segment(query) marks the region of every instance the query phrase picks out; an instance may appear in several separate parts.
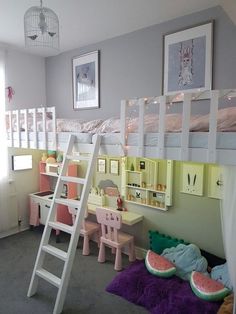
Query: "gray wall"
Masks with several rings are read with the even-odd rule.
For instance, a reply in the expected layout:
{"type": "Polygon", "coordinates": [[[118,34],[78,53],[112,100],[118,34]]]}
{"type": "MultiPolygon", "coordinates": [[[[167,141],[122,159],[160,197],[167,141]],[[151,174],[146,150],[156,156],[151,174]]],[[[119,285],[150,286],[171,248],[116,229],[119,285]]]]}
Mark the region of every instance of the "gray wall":
{"type": "Polygon", "coordinates": [[[10,104],[6,98],[6,110],[18,109],[22,109],[38,107],[42,105],[46,106],[46,96],[45,73],[45,59],[41,57],[36,56],[9,48],[7,48],[6,53],[6,86],[10,86],[13,88],[15,93],[10,104]]]}
{"type": "Polygon", "coordinates": [[[129,98],[135,96],[152,96],[161,94],[162,76],[162,46],[163,34],[171,32],[213,19],[215,20],[213,79],[213,88],[235,88],[236,84],[236,42],[235,37],[236,31],[236,27],[220,7],[216,7],[204,11],[140,30],[118,37],[86,47],[76,49],[62,54],[58,56],[52,57],[46,59],[46,97],[48,106],[56,106],[58,117],[69,118],[81,118],[87,120],[94,118],[104,118],[119,115],[120,105],[120,99],[129,98]],[[72,58],[81,54],[99,49],[101,54],[100,63],[100,93],[101,109],[73,111],[72,84],[72,58]]]}
{"type": "MultiPolygon", "coordinates": [[[[39,57],[10,48],[6,48],[6,86],[12,86],[15,93],[11,102],[6,99],[6,109],[8,110],[38,107],[46,104],[45,68],[45,58],[39,57]]],[[[9,164],[9,177],[13,180],[11,187],[14,192],[12,196],[10,193],[9,197],[15,205],[20,219],[21,219],[23,229],[29,226],[29,201],[28,196],[29,194],[38,190],[38,161],[40,160],[42,152],[38,150],[31,150],[8,148],[9,164]],[[13,171],[11,169],[11,155],[22,155],[24,154],[32,154],[33,158],[33,170],[13,171]]]]}

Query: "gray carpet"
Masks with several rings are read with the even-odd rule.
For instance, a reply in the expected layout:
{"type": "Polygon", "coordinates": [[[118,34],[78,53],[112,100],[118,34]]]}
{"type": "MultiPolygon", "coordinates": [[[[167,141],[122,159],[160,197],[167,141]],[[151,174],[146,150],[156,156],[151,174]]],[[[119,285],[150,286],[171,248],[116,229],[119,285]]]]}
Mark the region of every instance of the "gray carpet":
{"type": "MultiPolygon", "coordinates": [[[[39,281],[37,294],[31,298],[27,298],[27,292],[41,236],[41,229],[36,229],[33,231],[25,231],[15,235],[6,238],[0,239],[0,314],[43,314],[52,313],[56,296],[57,289],[43,280],[39,281]]],[[[91,243],[91,252],[90,256],[82,256],[82,242],[79,242],[79,247],[77,250],[63,311],[64,314],[89,313],[108,314],[147,313],[145,309],[139,307],[105,291],[106,285],[112,281],[116,274],[114,270],[114,256],[107,251],[107,262],[102,264],[97,262],[98,249],[95,243],[91,243]]],[[[62,269],[62,263],[50,255],[46,260],[45,268],[52,271],[55,275],[59,275],[62,269]]],[[[68,238],[62,234],[61,243],[57,243],[57,247],[64,249],[68,246],[68,238]]],[[[124,266],[128,265],[128,259],[123,257],[124,266]]],[[[55,243],[55,239],[53,236],[51,241],[55,243]]]]}

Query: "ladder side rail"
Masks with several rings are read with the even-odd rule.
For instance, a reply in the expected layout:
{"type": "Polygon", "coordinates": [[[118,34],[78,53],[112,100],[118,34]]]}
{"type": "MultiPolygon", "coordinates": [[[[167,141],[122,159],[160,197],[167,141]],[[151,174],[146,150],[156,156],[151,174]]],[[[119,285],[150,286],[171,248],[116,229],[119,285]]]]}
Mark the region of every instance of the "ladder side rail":
{"type": "MultiPolygon", "coordinates": [[[[51,232],[51,228],[48,225],[49,221],[55,220],[57,204],[56,205],[55,199],[60,197],[62,190],[62,182],[60,179],[61,176],[66,174],[67,168],[69,161],[69,160],[65,158],[63,159],[62,168],[60,174],[59,174],[55,189],[55,192],[52,200],[47,219],[46,221],[44,230],[39,247],[32,275],[30,284],[27,295],[29,297],[35,294],[37,290],[38,282],[38,276],[36,276],[36,273],[37,269],[42,267],[45,257],[45,252],[41,249],[44,245],[48,244],[51,232]]],[[[73,146],[74,135],[70,135],[70,139],[67,144],[67,148],[66,152],[68,152],[69,148],[71,151],[73,146]]]]}
{"type": "Polygon", "coordinates": [[[128,136],[127,119],[126,120],[127,111],[128,102],[127,100],[123,100],[121,101],[120,114],[120,129],[121,143],[123,147],[124,152],[126,155],[127,141],[128,136]]]}
{"type": "Polygon", "coordinates": [[[81,205],[78,209],[74,225],[75,229],[71,236],[71,239],[68,250],[68,256],[70,256],[65,263],[61,279],[62,283],[59,289],[54,309],[53,314],[58,314],[62,311],[69,281],[72,267],[76,251],[77,244],[79,237],[82,224],[87,206],[88,197],[91,185],[92,179],[96,164],[96,161],[99,150],[101,139],[101,135],[96,135],[94,147],[90,161],[89,160],[85,180],[85,184],[81,196],[81,205]]]}
{"type": "Polygon", "coordinates": [[[191,105],[191,101],[192,95],[189,93],[185,93],[184,96],[183,105],[182,120],[182,124],[181,143],[181,160],[188,160],[189,156],[189,135],[190,125],[191,105]]]}
{"type": "Polygon", "coordinates": [[[166,96],[160,96],[159,99],[159,125],[158,148],[158,158],[163,159],[164,159],[165,154],[164,156],[165,138],[165,124],[166,118],[165,120],[166,114],[166,96]]]}
{"type": "Polygon", "coordinates": [[[138,154],[139,157],[143,157],[144,155],[144,123],[145,105],[145,100],[142,98],[140,98],[138,103],[139,105],[139,115],[138,119],[139,123],[138,130],[139,137],[138,154]]]}
{"type": "Polygon", "coordinates": [[[216,149],[217,129],[217,118],[219,99],[219,91],[217,90],[212,90],[211,92],[210,105],[209,125],[208,144],[208,162],[213,163],[217,162],[216,161],[216,149]]]}

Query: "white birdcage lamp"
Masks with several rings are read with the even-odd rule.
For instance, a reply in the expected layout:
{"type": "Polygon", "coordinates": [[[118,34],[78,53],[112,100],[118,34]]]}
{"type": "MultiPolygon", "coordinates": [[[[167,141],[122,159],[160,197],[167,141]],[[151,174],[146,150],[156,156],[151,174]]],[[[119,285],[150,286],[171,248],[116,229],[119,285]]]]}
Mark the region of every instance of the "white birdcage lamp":
{"type": "Polygon", "coordinates": [[[26,48],[36,48],[43,51],[44,50],[59,50],[59,20],[56,14],[49,8],[43,7],[42,0],[40,0],[40,6],[36,6],[29,8],[26,12],[24,16],[24,22],[25,44],[26,48]]]}

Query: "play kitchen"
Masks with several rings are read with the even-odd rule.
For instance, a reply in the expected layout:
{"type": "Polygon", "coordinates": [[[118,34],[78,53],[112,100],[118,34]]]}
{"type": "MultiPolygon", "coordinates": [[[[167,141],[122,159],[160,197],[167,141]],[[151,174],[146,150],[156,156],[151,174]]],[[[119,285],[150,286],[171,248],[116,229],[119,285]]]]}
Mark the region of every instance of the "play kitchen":
{"type": "MultiPolygon", "coordinates": [[[[55,185],[58,177],[59,164],[55,163],[51,164],[44,161],[39,161],[39,191],[29,195],[30,201],[30,226],[37,226],[40,224],[45,224],[53,197],[55,185]]],[[[71,216],[68,211],[67,206],[58,203],[57,208],[57,220],[64,223],[68,224],[72,224],[72,220],[71,216]]],[[[69,182],[63,185],[63,189],[61,195],[62,198],[77,198],[77,188],[76,183],[69,182]]],[[[68,175],[76,177],[78,173],[78,166],[72,163],[68,167],[68,175]]]]}

